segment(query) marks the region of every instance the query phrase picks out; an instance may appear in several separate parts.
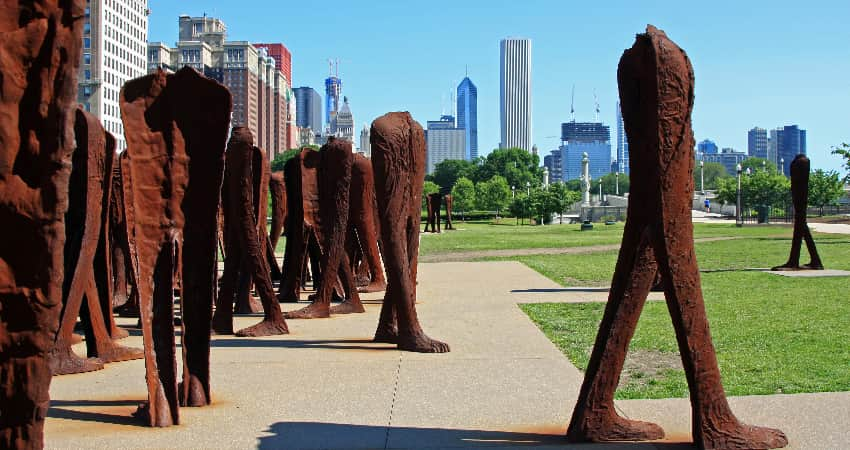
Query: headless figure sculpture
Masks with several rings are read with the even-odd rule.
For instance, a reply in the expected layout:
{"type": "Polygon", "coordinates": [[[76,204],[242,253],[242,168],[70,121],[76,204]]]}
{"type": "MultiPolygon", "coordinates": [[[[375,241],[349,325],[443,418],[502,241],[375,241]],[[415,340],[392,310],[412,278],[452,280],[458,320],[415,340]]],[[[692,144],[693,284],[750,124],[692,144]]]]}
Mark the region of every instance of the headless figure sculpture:
{"type": "Polygon", "coordinates": [[[452,221],[453,207],[453,196],[450,194],[442,196],[445,204],[446,216],[446,224],[444,228],[447,230],[452,230],[454,229],[452,221]]]}
{"type": "Polygon", "coordinates": [[[638,35],[634,46],[624,53],[617,71],[623,115],[630,145],[632,177],[645,182],[633,184],[624,234],[608,301],[567,435],[571,442],[660,439],[664,436],[663,430],[655,424],[626,419],[618,415],[613,401],[629,344],[656,273],[660,272],[690,391],[693,440],[699,449],[762,449],[784,447],[788,442],[782,431],[743,424],[733,414],[726,400],[706,315],[693,245],[691,214],[693,155],[694,142],[691,124],[693,101],[693,72],[686,54],[661,31],[649,25],[645,34],[638,35]]]}
{"type": "Polygon", "coordinates": [[[444,353],[449,351],[449,345],[428,337],[421,328],[415,307],[419,234],[421,218],[421,203],[425,166],[425,148],[424,133],[420,125],[406,112],[393,112],[376,119],[371,126],[371,143],[377,202],[381,223],[382,247],[388,282],[374,341],[397,344],[400,350],[431,353],[444,353]]]}
{"type": "Polygon", "coordinates": [[[771,269],[775,271],[816,270],[823,270],[823,265],[821,261],[807,223],[808,187],[810,168],[810,160],[804,155],[799,153],[790,164],[791,190],[795,216],[791,251],[788,261],[783,265],[771,269]],[[801,266],[799,262],[802,242],[804,238],[810,257],[810,263],[801,266]]]}
{"type": "Polygon", "coordinates": [[[423,232],[429,232],[429,226],[432,233],[441,233],[440,224],[440,218],[442,195],[439,193],[433,193],[427,195],[426,199],[428,215],[428,219],[423,232]]]}

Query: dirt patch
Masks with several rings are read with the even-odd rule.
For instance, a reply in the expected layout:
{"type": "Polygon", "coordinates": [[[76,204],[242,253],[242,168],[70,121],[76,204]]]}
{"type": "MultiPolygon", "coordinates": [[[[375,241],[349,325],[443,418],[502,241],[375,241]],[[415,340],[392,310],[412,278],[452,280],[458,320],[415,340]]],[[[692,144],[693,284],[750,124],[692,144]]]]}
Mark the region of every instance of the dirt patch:
{"type": "Polygon", "coordinates": [[[627,355],[621,376],[619,386],[622,387],[642,387],[648,385],[651,380],[656,380],[664,377],[667,371],[672,370],[682,369],[682,362],[681,357],[678,352],[663,352],[655,350],[630,350],[627,355]]]}

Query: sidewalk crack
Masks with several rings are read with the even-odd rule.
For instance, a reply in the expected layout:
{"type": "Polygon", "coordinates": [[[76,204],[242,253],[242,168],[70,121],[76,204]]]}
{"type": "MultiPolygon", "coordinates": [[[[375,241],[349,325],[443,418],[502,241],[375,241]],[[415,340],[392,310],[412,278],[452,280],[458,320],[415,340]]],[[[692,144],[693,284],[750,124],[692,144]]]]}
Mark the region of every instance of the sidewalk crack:
{"type": "Polygon", "coordinates": [[[392,423],[394,408],[398,392],[399,385],[400,381],[400,373],[402,361],[403,352],[399,352],[399,358],[395,380],[391,405],[390,408],[388,422],[386,429],[384,450],[388,449],[390,433],[392,423]]]}

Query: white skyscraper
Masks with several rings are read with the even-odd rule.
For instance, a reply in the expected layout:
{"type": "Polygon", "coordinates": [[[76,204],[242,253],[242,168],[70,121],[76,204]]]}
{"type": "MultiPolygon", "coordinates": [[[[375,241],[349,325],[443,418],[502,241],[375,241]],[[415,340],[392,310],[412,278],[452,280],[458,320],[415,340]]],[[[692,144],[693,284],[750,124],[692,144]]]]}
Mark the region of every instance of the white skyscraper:
{"type": "Polygon", "coordinates": [[[629,150],[629,146],[625,131],[620,103],[618,101],[616,105],[617,133],[617,142],[616,146],[617,150],[617,169],[619,173],[630,174],[629,150]]]}
{"type": "Polygon", "coordinates": [[[501,148],[519,147],[531,152],[532,146],[532,111],[531,88],[531,40],[524,38],[506,38],[501,41],[500,64],[500,98],[501,140],[500,144],[501,148]]]}
{"type": "Polygon", "coordinates": [[[114,135],[118,151],[124,150],[126,146],[119,108],[119,95],[121,88],[126,81],[145,75],[147,71],[148,0],[90,0],[86,5],[83,29],[83,47],[79,78],[78,102],[88,111],[99,118],[105,129],[114,135]]]}

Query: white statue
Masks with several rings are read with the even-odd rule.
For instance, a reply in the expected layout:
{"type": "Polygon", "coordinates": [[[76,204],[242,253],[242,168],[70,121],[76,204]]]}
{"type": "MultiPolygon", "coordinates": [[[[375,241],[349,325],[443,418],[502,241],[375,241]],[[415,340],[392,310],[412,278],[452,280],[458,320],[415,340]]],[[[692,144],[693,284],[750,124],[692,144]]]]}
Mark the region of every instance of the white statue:
{"type": "Polygon", "coordinates": [[[589,172],[589,159],[588,154],[584,151],[582,159],[582,173],[581,178],[583,189],[583,199],[582,206],[590,206],[590,200],[591,178],[589,172]]]}

